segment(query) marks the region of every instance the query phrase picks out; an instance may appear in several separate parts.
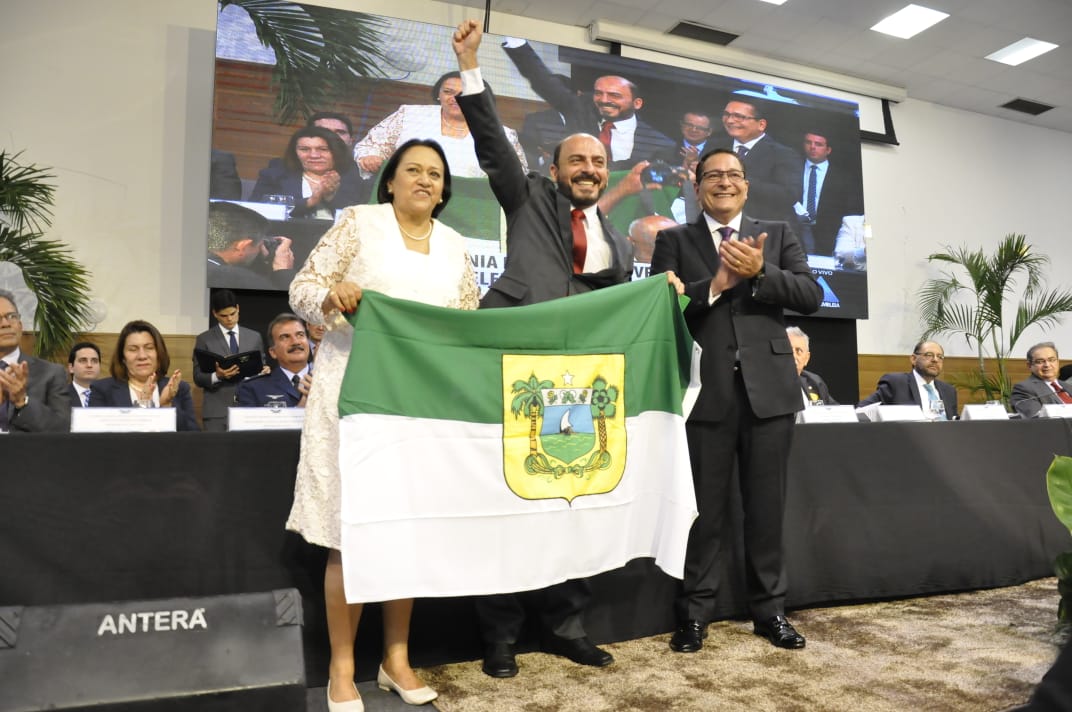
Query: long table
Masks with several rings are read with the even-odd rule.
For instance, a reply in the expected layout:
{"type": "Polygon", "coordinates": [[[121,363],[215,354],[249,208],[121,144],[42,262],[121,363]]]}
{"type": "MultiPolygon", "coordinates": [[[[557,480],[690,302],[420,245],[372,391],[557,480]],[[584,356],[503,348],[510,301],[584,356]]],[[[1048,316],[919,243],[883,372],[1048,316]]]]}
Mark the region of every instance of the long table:
{"type": "MultiPolygon", "coordinates": [[[[291,499],[299,439],[297,432],[277,432],[80,435],[13,435],[0,438],[0,605],[45,605],[254,592],[295,586],[302,594],[306,613],[305,645],[310,684],[323,684],[327,648],[322,599],[323,552],[282,529],[291,499]]],[[[794,437],[787,494],[786,539],[790,607],[897,597],[1012,585],[1051,574],[1055,554],[1072,548],[1072,537],[1055,518],[1047,499],[1044,474],[1054,454],[1072,454],[1072,427],[1066,420],[797,425],[794,437]]],[[[595,598],[585,622],[593,640],[607,642],[657,634],[673,628],[672,603],[676,582],[643,559],[593,579],[595,598]]],[[[481,647],[469,599],[428,599],[417,602],[410,648],[416,666],[479,658],[481,647]]],[[[724,556],[725,581],[717,607],[722,617],[746,616],[739,548],[724,556]]],[[[358,636],[359,675],[371,677],[380,653],[377,607],[371,606],[358,636]]],[[[536,646],[535,628],[529,628],[520,648],[536,646]]],[[[727,526],[741,526],[735,515],[727,526]]]]}

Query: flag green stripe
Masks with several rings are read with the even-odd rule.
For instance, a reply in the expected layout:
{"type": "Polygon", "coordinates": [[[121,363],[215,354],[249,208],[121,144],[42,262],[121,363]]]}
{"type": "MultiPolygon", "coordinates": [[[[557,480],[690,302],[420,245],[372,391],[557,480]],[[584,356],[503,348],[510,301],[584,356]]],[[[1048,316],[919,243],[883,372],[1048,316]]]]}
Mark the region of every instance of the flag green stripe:
{"type": "Polygon", "coordinates": [[[526,307],[464,311],[432,307],[366,291],[354,320],[353,346],[339,400],[340,415],[374,413],[486,423],[502,423],[501,354],[624,353],[626,361],[625,404],[626,418],[651,409],[681,414],[681,397],[687,384],[691,344],[677,300],[663,276],[526,307]]]}

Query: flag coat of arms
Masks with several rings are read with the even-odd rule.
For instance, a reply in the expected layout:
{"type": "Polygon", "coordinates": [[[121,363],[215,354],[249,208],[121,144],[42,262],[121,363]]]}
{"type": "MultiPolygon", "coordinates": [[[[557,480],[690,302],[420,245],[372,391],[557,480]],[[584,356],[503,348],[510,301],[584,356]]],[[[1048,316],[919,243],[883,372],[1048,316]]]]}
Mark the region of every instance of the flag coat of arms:
{"type": "Polygon", "coordinates": [[[354,318],[353,346],[339,397],[342,549],[347,599],[355,602],[414,597],[473,595],[528,590],[617,568],[637,557],[651,557],[668,574],[681,578],[688,535],[696,510],[681,404],[689,381],[692,344],[675,294],[661,275],[645,280],[531,306],[471,311],[434,307],[366,292],[354,318]]]}

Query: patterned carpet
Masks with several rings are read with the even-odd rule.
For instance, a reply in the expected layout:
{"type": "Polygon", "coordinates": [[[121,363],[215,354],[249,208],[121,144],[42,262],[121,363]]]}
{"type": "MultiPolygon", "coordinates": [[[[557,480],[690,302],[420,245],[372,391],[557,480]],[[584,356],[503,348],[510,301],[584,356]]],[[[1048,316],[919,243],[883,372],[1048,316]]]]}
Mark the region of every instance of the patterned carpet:
{"type": "Polygon", "coordinates": [[[480,660],[425,669],[422,678],[441,693],[435,707],[442,712],[512,712],[733,711],[838,712],[858,709],[873,712],[1005,710],[1025,702],[1057,654],[1056,614],[1058,599],[1055,579],[1043,579],[1016,587],[851,606],[819,608],[792,612],[789,618],[809,642],[803,651],[787,651],[774,648],[751,632],[751,624],[739,620],[712,623],[704,650],[690,655],[670,652],[668,634],[604,646],[616,656],[615,665],[602,669],[584,668],[542,652],[518,656],[520,674],[513,679],[495,680],[480,673],[480,660]]]}

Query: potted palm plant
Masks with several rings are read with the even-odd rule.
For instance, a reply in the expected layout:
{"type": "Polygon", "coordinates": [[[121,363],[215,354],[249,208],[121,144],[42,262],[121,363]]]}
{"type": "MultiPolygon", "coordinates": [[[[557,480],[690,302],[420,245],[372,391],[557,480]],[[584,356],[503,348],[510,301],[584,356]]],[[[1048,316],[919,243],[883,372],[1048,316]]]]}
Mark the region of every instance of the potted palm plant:
{"type": "Polygon", "coordinates": [[[43,234],[51,225],[51,208],[54,203],[54,188],[49,182],[53,177],[47,170],[34,165],[23,165],[18,160],[21,155],[0,150],[0,263],[11,263],[19,269],[25,282],[38,300],[33,326],[37,333],[35,352],[43,358],[53,358],[65,354],[75,335],[87,325],[89,312],[88,271],[71,256],[68,248],[61,242],[44,239],[43,234]]]}
{"type": "Polygon", "coordinates": [[[991,255],[964,246],[929,255],[927,261],[946,264],[951,268],[924,284],[919,297],[920,318],[924,328],[924,340],[943,333],[962,336],[977,353],[978,367],[965,379],[954,379],[957,385],[965,387],[975,393],[984,392],[986,400],[1001,400],[1007,407],[1011,386],[1005,363],[1023,332],[1033,325],[1052,327],[1060,323],[1062,315],[1072,310],[1072,291],[1060,289],[1047,290],[1044,281],[1044,269],[1050,263],[1047,256],[1033,252],[1024,235],[1010,234],[1005,236],[991,255]],[[986,357],[993,357],[996,372],[988,371],[986,357]],[[1016,294],[1023,295],[1013,304],[1016,294]]]}

